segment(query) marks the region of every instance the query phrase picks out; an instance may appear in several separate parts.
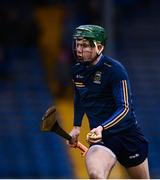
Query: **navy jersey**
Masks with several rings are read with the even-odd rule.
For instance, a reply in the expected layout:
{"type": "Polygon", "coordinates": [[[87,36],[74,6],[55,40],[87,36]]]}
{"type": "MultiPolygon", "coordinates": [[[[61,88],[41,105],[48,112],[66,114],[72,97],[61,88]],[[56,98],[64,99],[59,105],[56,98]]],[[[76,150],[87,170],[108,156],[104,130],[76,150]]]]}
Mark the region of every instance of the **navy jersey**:
{"type": "Polygon", "coordinates": [[[116,133],[126,129],[132,126],[137,124],[135,119],[135,115],[132,102],[132,95],[128,75],[126,70],[121,63],[111,58],[106,56],[102,56],[98,63],[92,66],[87,66],[81,63],[76,63],[72,68],[72,76],[75,88],[74,105],[74,126],[81,126],[83,115],[84,117],[85,112],[89,120],[89,124],[91,129],[96,127],[102,125],[104,129],[109,133],[116,133]]]}

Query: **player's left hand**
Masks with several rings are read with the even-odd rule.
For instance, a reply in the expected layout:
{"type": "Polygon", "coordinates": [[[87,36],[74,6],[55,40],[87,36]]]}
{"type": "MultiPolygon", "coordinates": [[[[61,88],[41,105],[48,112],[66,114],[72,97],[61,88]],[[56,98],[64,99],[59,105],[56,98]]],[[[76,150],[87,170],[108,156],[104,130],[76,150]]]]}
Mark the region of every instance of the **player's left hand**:
{"type": "Polygon", "coordinates": [[[103,127],[102,126],[98,126],[98,127],[93,129],[87,134],[87,138],[86,139],[89,144],[94,144],[100,142],[102,139],[102,135],[103,127]]]}

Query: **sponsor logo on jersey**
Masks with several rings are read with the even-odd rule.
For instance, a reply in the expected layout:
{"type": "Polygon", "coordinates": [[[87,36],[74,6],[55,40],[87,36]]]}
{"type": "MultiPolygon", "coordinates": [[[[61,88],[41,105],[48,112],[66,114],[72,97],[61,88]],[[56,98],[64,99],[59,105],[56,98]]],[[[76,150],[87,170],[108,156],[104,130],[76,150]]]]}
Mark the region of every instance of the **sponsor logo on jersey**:
{"type": "Polygon", "coordinates": [[[83,79],[85,77],[79,74],[77,74],[76,77],[78,79],[83,79]]]}

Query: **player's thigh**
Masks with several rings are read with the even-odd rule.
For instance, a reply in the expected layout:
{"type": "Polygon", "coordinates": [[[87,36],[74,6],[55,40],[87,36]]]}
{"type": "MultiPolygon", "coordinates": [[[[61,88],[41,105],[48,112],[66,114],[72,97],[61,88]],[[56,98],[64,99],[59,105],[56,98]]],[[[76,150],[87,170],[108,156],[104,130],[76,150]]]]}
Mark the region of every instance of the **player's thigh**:
{"type": "Polygon", "coordinates": [[[148,161],[146,158],[145,161],[138,165],[133,167],[127,168],[127,171],[131,178],[136,179],[148,179],[150,178],[148,166],[148,161]]]}
{"type": "Polygon", "coordinates": [[[86,165],[88,173],[90,177],[98,178],[104,178],[108,177],[109,174],[116,161],[116,157],[114,153],[109,149],[107,147],[100,145],[92,145],[87,153],[86,158],[86,165]]]}

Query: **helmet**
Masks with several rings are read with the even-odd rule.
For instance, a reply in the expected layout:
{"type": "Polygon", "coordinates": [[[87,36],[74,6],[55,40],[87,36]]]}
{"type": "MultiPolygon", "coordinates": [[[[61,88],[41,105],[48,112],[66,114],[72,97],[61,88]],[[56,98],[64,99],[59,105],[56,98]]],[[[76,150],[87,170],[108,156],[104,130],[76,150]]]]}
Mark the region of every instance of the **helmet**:
{"type": "Polygon", "coordinates": [[[74,34],[73,33],[73,38],[75,39],[80,38],[84,38],[89,39],[95,42],[99,43],[103,45],[105,45],[105,42],[107,38],[106,35],[105,29],[103,27],[96,25],[82,25],[78,27],[77,27],[74,34]]]}

